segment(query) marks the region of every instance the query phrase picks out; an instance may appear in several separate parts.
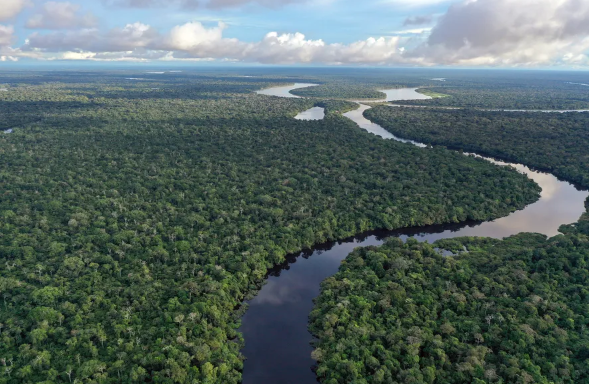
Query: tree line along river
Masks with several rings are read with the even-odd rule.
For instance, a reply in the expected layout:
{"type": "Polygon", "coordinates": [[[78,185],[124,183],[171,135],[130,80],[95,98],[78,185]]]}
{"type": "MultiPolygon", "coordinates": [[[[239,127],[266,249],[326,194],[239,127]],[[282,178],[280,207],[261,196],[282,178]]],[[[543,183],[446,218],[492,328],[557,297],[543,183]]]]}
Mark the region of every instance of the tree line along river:
{"type": "MultiPolygon", "coordinates": [[[[314,249],[290,256],[286,262],[270,271],[267,282],[256,297],[248,302],[249,308],[243,318],[240,330],[244,336],[246,344],[243,353],[247,359],[244,365],[243,384],[279,383],[284,384],[309,384],[318,382],[312,369],[314,362],[311,358],[311,336],[308,331],[308,317],[313,307],[313,299],[318,296],[321,282],[338,271],[341,262],[354,248],[382,244],[385,238],[395,236],[404,240],[409,237],[431,242],[442,239],[466,236],[480,236],[496,238],[508,237],[523,232],[536,232],[551,236],[557,235],[559,226],[577,221],[584,211],[584,202],[589,193],[577,189],[569,183],[558,179],[550,174],[535,171],[521,164],[507,163],[488,158],[484,159],[499,165],[510,165],[536,182],[542,189],[540,200],[506,217],[482,223],[466,223],[364,233],[347,240],[318,245],[314,249]]],[[[370,107],[359,101],[359,109],[343,114],[362,128],[385,139],[396,140],[428,149],[426,145],[396,137],[377,124],[372,123],[362,115],[370,107]]],[[[384,90],[387,101],[426,99],[430,97],[418,93],[413,88],[384,90]]],[[[269,88],[257,92],[265,95],[283,97],[297,97],[289,91],[315,85],[299,83],[293,85],[269,88]]],[[[323,118],[324,110],[316,107],[297,115],[297,119],[314,120],[323,118]]]]}

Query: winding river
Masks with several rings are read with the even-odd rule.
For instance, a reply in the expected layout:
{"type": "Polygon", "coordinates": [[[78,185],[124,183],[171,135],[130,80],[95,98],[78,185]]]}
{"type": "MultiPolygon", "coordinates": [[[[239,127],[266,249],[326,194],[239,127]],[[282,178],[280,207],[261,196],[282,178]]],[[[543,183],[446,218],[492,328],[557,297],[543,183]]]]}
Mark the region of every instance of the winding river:
{"type": "Polygon", "coordinates": [[[292,85],[271,87],[256,91],[256,93],[261,95],[282,97],[293,98],[302,98],[299,96],[293,95],[290,91],[297,89],[310,87],[319,85],[318,84],[306,83],[296,83],[292,85]]]}
{"type": "MultiPolygon", "coordinates": [[[[385,238],[395,236],[402,238],[414,237],[421,241],[433,242],[439,239],[466,236],[483,236],[497,238],[507,237],[524,231],[541,233],[550,236],[556,235],[560,225],[576,222],[584,210],[584,202],[589,193],[578,190],[571,184],[557,179],[553,175],[534,171],[523,165],[486,159],[500,165],[511,165],[538,183],[542,188],[540,200],[506,217],[483,223],[467,223],[403,229],[394,231],[374,231],[341,241],[318,245],[313,250],[290,256],[286,262],[270,271],[266,284],[255,298],[249,302],[249,309],[243,317],[241,329],[246,343],[243,353],[247,359],[244,364],[243,384],[307,384],[318,383],[312,368],[314,362],[310,356],[312,349],[310,345],[311,336],[308,331],[308,316],[313,307],[313,299],[318,296],[321,282],[338,271],[341,261],[356,247],[382,244],[385,238]]],[[[397,138],[380,126],[369,121],[363,116],[363,112],[371,107],[361,103],[357,110],[344,114],[362,128],[381,137],[400,141],[426,148],[423,144],[397,138]]],[[[428,98],[412,89],[385,90],[387,101],[421,99],[428,98]]],[[[285,97],[297,97],[290,94],[290,90],[305,87],[302,83],[291,86],[279,87],[263,90],[261,94],[285,97]]]]}

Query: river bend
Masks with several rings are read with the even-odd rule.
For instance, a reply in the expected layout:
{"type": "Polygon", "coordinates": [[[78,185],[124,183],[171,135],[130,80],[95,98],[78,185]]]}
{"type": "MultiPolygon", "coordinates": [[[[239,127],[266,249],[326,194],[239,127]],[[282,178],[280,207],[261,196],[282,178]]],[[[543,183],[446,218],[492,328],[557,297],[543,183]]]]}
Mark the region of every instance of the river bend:
{"type": "MultiPolygon", "coordinates": [[[[404,229],[392,231],[375,231],[359,235],[353,238],[316,246],[313,250],[290,256],[285,263],[270,271],[266,284],[255,298],[248,302],[249,307],[242,319],[241,331],[246,343],[243,353],[247,359],[244,364],[243,384],[312,384],[318,382],[311,368],[315,363],[310,356],[312,349],[310,345],[311,336],[308,331],[308,316],[313,307],[313,299],[318,296],[321,282],[338,271],[341,262],[356,247],[382,244],[385,238],[395,236],[405,239],[413,237],[419,240],[433,242],[439,239],[467,236],[479,236],[502,238],[522,232],[536,232],[551,236],[557,235],[560,225],[576,222],[584,211],[584,202],[589,193],[577,189],[569,183],[559,180],[551,174],[534,171],[524,165],[502,162],[486,158],[499,165],[511,165],[538,183],[542,189],[541,198],[535,203],[506,217],[483,223],[467,223],[404,229]]],[[[384,138],[396,140],[428,149],[426,145],[409,140],[400,139],[363,116],[363,112],[371,107],[360,102],[359,108],[344,115],[357,123],[359,127],[384,138]]],[[[428,97],[418,93],[413,89],[384,90],[388,101],[423,99],[428,97]]],[[[307,84],[296,85],[272,88],[257,92],[266,95],[285,97],[298,97],[290,94],[290,90],[302,88],[307,84]]]]}

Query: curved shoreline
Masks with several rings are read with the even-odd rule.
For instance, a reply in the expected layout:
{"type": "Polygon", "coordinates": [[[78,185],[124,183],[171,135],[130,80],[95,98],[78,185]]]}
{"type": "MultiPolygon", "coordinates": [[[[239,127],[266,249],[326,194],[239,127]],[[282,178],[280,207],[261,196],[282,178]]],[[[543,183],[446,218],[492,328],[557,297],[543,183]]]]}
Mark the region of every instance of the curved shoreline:
{"type": "Polygon", "coordinates": [[[294,83],[291,85],[270,87],[256,91],[255,93],[259,95],[273,96],[278,97],[300,98],[304,97],[293,95],[295,94],[290,93],[292,90],[316,86],[320,84],[308,83],[294,83]]]}
{"type": "MultiPolygon", "coordinates": [[[[414,237],[421,241],[434,241],[439,239],[466,236],[482,236],[500,238],[520,233],[520,228],[553,236],[560,225],[577,221],[584,209],[585,199],[589,193],[579,191],[570,183],[559,180],[552,175],[534,171],[522,165],[501,162],[494,159],[485,159],[500,165],[510,165],[534,179],[542,188],[542,195],[539,201],[500,219],[484,222],[474,222],[402,229],[391,231],[373,231],[340,241],[317,245],[311,250],[288,256],[285,262],[269,271],[266,283],[255,298],[249,302],[249,308],[243,317],[241,330],[247,343],[242,352],[248,358],[244,364],[243,384],[252,384],[278,382],[285,384],[307,384],[316,383],[316,377],[311,368],[315,363],[310,356],[312,349],[309,343],[313,336],[307,331],[308,315],[313,307],[313,300],[319,293],[320,282],[336,273],[342,260],[357,246],[381,245],[384,238],[394,236],[402,238],[414,237]]],[[[343,115],[358,123],[359,127],[385,138],[396,140],[424,147],[421,143],[401,139],[366,119],[362,113],[370,107],[360,103],[359,108],[343,115]]]]}

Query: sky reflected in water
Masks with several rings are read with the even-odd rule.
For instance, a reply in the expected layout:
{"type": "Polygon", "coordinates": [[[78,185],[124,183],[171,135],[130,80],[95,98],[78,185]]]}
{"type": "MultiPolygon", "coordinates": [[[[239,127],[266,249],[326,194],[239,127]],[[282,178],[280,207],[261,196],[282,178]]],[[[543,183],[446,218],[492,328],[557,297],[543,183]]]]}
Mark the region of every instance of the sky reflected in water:
{"type": "Polygon", "coordinates": [[[257,91],[256,92],[257,94],[262,95],[282,97],[291,98],[301,98],[301,97],[291,94],[290,91],[301,88],[305,88],[313,86],[317,86],[319,84],[303,83],[295,83],[295,84],[284,86],[273,87],[257,91]]]}
{"type": "Polygon", "coordinates": [[[325,115],[325,109],[321,107],[314,107],[302,112],[295,116],[295,119],[300,120],[308,120],[306,121],[315,120],[320,120],[324,119],[325,115]]]}
{"type": "MultiPolygon", "coordinates": [[[[405,239],[411,237],[430,242],[440,239],[464,236],[483,236],[501,238],[517,234],[523,231],[540,233],[550,236],[556,235],[560,225],[576,222],[584,210],[584,202],[589,193],[577,190],[574,186],[549,174],[534,171],[522,165],[509,164],[535,181],[542,187],[542,193],[539,201],[506,217],[490,222],[456,224],[404,229],[399,231],[375,231],[342,241],[319,245],[313,250],[289,257],[286,263],[271,270],[266,284],[255,298],[248,303],[250,307],[242,319],[241,331],[247,341],[243,353],[247,359],[244,365],[243,384],[316,384],[316,377],[311,368],[315,363],[310,356],[312,349],[310,345],[311,337],[307,329],[309,314],[313,307],[313,299],[318,296],[321,282],[336,273],[342,260],[355,248],[361,246],[380,245],[386,237],[395,236],[405,239]]],[[[345,114],[362,128],[387,139],[400,140],[383,128],[365,119],[362,114],[369,106],[361,105],[359,109],[345,114]]],[[[411,91],[418,99],[425,95],[416,94],[414,89],[392,90],[386,98],[402,95],[406,100],[411,91]]],[[[508,165],[503,162],[487,159],[500,165],[508,165]]]]}

